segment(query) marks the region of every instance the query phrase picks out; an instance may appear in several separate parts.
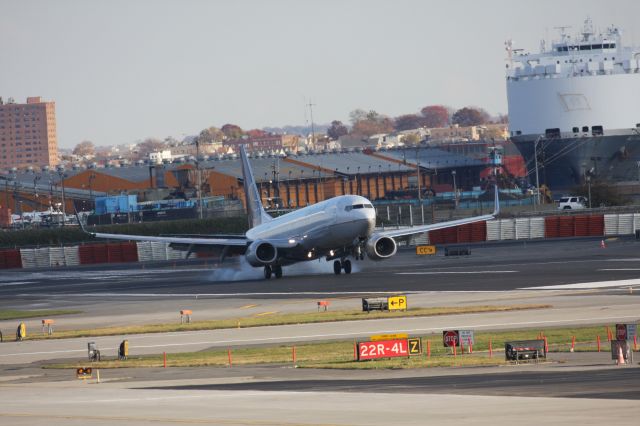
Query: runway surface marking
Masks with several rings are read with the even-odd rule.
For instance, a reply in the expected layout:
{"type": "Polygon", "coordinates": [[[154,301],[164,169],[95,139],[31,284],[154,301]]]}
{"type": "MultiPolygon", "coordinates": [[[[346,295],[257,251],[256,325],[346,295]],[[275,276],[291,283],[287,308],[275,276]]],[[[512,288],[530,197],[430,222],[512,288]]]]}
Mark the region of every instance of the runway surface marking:
{"type": "MultiPolygon", "coordinates": [[[[366,330],[357,332],[299,335],[245,339],[211,340],[205,340],[194,342],[170,343],[143,345],[130,345],[130,349],[148,349],[189,346],[208,345],[222,346],[232,344],[250,344],[274,342],[285,342],[289,340],[339,338],[348,338],[372,334],[390,334],[399,332],[397,327],[392,329],[366,330]]],[[[454,325],[450,327],[467,328],[488,328],[503,329],[500,327],[550,325],[600,321],[619,321],[629,319],[637,319],[637,315],[633,316],[594,317],[565,320],[557,320],[535,321],[499,323],[454,325]]],[[[86,353],[86,349],[61,350],[0,354],[0,357],[55,354],[64,353],[82,352],[86,353]]],[[[441,327],[402,329],[406,333],[440,333],[443,329],[447,329],[449,326],[441,327]]],[[[156,337],[152,335],[144,335],[130,338],[135,339],[142,337],[156,337]]],[[[105,352],[117,351],[106,348],[105,352]]],[[[102,336],[106,338],[112,338],[118,336],[102,336]]],[[[182,333],[174,333],[175,336],[182,333]]],[[[187,334],[182,334],[187,338],[187,334]]]]}
{"type": "Polygon", "coordinates": [[[599,269],[596,271],[640,271],[640,268],[618,268],[616,269],[610,268],[608,269],[599,269]]]}
{"type": "Polygon", "coordinates": [[[487,271],[425,271],[403,272],[397,272],[396,275],[427,275],[450,274],[493,274],[516,273],[520,271],[512,270],[489,270],[487,271]]]}
{"type": "Polygon", "coordinates": [[[12,286],[19,285],[23,285],[34,284],[37,282],[33,281],[13,281],[15,282],[2,283],[1,282],[0,287],[12,286]]]}
{"type": "Polygon", "coordinates": [[[518,288],[522,290],[558,290],[587,289],[608,288],[621,287],[636,286],[640,285],[640,279],[627,279],[629,280],[606,281],[590,282],[582,283],[566,284],[546,286],[528,287],[518,288]]]}

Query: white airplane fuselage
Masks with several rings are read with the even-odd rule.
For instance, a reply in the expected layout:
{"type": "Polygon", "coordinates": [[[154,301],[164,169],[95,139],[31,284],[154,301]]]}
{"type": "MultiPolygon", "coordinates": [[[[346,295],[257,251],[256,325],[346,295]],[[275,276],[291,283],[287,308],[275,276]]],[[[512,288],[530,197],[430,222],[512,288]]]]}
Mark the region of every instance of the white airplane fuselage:
{"type": "Polygon", "coordinates": [[[260,224],[249,230],[246,234],[247,239],[254,241],[284,239],[293,243],[299,253],[298,260],[309,260],[322,256],[329,251],[352,246],[359,240],[365,240],[372,234],[375,227],[375,209],[367,198],[355,195],[340,196],[279,216],[268,222],[260,224]]]}

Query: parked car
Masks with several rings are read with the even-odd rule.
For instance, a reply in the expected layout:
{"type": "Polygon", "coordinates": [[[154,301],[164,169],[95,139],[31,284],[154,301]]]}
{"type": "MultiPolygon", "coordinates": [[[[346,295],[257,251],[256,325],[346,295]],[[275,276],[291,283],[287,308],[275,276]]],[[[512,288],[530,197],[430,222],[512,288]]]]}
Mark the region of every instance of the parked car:
{"type": "Polygon", "coordinates": [[[566,197],[562,197],[559,202],[558,208],[559,210],[578,209],[582,209],[586,208],[587,198],[580,196],[568,196],[566,197]]]}

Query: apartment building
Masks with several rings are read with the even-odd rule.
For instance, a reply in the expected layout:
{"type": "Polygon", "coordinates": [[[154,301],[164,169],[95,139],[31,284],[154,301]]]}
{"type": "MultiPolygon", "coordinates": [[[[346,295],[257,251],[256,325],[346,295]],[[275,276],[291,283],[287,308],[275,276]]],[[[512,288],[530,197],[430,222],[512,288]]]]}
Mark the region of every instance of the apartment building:
{"type": "Polygon", "coordinates": [[[28,97],[26,103],[22,104],[15,103],[10,97],[7,103],[0,98],[0,169],[9,169],[13,167],[22,168],[30,166],[37,167],[58,165],[58,153],[55,111],[55,102],[47,102],[38,97],[28,97]]]}

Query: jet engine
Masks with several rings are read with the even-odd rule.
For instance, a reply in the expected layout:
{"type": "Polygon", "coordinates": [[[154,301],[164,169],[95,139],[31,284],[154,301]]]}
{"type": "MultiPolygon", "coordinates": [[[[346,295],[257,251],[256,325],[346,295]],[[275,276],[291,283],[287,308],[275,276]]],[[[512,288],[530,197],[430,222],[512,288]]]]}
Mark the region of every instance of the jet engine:
{"type": "Polygon", "coordinates": [[[255,267],[273,264],[277,259],[277,248],[272,244],[266,241],[257,240],[250,244],[246,252],[245,256],[249,264],[255,267]]]}
{"type": "Polygon", "coordinates": [[[385,236],[381,236],[374,234],[368,240],[366,244],[365,249],[368,257],[373,260],[380,260],[388,258],[396,254],[397,249],[397,245],[394,239],[390,237],[385,236]]]}

